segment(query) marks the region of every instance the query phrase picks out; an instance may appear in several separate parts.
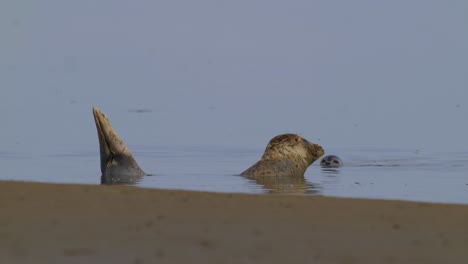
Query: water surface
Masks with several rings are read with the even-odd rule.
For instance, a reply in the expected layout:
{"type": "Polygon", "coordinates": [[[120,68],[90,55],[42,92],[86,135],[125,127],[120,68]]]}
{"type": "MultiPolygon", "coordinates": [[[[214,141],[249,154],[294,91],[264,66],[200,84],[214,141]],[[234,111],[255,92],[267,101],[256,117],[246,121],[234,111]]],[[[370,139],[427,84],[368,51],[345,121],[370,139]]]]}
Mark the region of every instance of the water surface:
{"type": "MultiPolygon", "coordinates": [[[[427,153],[423,151],[385,148],[364,148],[328,149],[326,153],[339,155],[345,163],[341,169],[324,169],[318,166],[319,161],[315,162],[307,171],[304,178],[286,179],[277,179],[267,182],[260,182],[244,178],[238,175],[260,158],[264,149],[243,147],[197,146],[129,146],[135,157],[142,168],[151,175],[128,181],[121,179],[129,185],[139,187],[219,192],[228,192],[266,194],[291,194],[390,199],[468,204],[468,177],[466,173],[468,166],[468,152],[439,152],[427,153]]],[[[30,155],[12,150],[0,151],[0,165],[3,169],[0,180],[9,180],[66,183],[101,184],[98,147],[93,145],[74,146],[75,151],[59,150],[48,150],[55,154],[30,155]]]]}

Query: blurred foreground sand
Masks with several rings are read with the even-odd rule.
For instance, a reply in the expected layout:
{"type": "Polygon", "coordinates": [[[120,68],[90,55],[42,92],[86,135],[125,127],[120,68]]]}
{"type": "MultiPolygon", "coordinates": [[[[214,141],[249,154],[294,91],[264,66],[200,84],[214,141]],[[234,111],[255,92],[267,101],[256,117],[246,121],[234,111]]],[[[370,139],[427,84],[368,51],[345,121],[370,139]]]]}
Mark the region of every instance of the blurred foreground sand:
{"type": "Polygon", "coordinates": [[[349,199],[307,196],[226,194],[183,191],[144,189],[132,187],[48,184],[13,182],[0,182],[0,263],[251,263],[468,263],[468,206],[394,201],[349,199]]]}

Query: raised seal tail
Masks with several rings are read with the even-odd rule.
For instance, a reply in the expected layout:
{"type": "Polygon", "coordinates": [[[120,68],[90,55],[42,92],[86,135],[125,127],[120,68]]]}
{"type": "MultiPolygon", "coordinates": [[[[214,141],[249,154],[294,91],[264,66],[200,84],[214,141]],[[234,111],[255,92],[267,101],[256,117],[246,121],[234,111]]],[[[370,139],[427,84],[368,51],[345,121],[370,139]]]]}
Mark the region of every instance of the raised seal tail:
{"type": "Polygon", "coordinates": [[[99,141],[100,151],[101,171],[103,175],[128,176],[142,176],[145,174],[133,157],[132,154],[120,138],[112,127],[106,115],[100,111],[97,107],[93,107],[93,113],[97,130],[99,141]]]}

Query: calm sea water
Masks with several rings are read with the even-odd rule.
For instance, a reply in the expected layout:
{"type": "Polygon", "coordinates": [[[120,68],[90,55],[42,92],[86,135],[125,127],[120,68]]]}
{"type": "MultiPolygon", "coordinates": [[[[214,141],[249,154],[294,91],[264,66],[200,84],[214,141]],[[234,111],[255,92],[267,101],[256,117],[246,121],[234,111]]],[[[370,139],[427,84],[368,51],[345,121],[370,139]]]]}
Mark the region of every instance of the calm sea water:
{"type": "MultiPolygon", "coordinates": [[[[216,147],[196,146],[129,146],[140,165],[150,175],[137,179],[114,179],[114,181],[138,187],[203,191],[267,194],[276,193],[390,199],[468,204],[468,152],[450,152],[428,153],[423,151],[379,148],[327,149],[327,154],[339,155],[346,164],[341,168],[333,170],[319,168],[319,160],[307,170],[304,178],[294,179],[276,179],[270,182],[257,182],[237,175],[260,158],[264,149],[256,148],[216,147]]],[[[0,176],[0,180],[8,180],[64,183],[101,184],[98,147],[93,145],[74,146],[75,151],[63,150],[50,150],[45,155],[32,155],[8,149],[0,151],[0,165],[3,172],[0,176]]]]}

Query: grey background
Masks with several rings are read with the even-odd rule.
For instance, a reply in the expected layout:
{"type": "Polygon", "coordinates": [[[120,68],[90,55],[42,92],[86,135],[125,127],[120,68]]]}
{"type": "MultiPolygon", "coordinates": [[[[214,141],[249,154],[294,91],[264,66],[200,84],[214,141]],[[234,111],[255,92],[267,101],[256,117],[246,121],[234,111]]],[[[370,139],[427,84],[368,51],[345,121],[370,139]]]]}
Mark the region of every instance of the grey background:
{"type": "Polygon", "coordinates": [[[97,146],[97,138],[90,108],[96,104],[106,113],[122,138],[130,145],[184,145],[189,144],[263,147],[272,136],[286,132],[296,132],[325,147],[380,146],[399,147],[422,150],[467,150],[466,137],[468,133],[468,1],[263,1],[128,1],[2,0],[0,6],[0,146],[3,150],[36,153],[53,153],[60,149],[73,149],[82,146],[97,146]]]}

